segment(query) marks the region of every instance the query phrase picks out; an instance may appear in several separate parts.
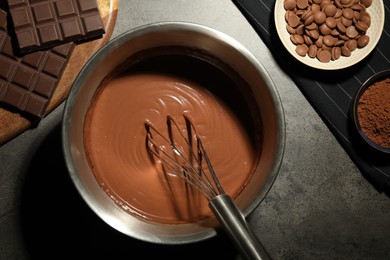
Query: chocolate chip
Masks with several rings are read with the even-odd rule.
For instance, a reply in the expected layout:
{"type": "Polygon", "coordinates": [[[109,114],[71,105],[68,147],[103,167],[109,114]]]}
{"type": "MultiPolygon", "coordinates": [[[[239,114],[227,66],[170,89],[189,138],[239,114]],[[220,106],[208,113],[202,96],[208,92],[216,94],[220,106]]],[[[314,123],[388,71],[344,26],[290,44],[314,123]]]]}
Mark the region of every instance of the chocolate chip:
{"type": "Polygon", "coordinates": [[[343,17],[345,17],[347,19],[352,20],[354,17],[354,11],[350,8],[346,8],[344,9],[343,10],[343,17]]]}
{"type": "Polygon", "coordinates": [[[323,35],[329,35],[332,31],[331,27],[330,29],[325,23],[321,25],[320,28],[320,33],[323,35]]]}
{"type": "Polygon", "coordinates": [[[366,8],[370,6],[371,6],[372,2],[372,0],[361,0],[361,2],[366,8]]]}
{"type": "Polygon", "coordinates": [[[361,13],[360,20],[369,26],[371,25],[371,17],[369,13],[365,11],[364,11],[361,13]]]}
{"type": "Polygon", "coordinates": [[[369,38],[367,35],[363,35],[359,37],[357,41],[357,44],[358,48],[362,48],[368,45],[370,39],[369,38]]]}
{"type": "Polygon", "coordinates": [[[319,27],[318,26],[316,23],[312,23],[312,24],[305,26],[305,29],[310,30],[315,30],[319,27]]]}
{"type": "Polygon", "coordinates": [[[353,21],[353,20],[345,18],[343,15],[340,19],[341,19],[342,24],[346,27],[348,27],[352,25],[353,21]]]}
{"type": "Polygon", "coordinates": [[[349,39],[346,43],[346,45],[351,52],[355,50],[356,50],[357,46],[357,41],[354,39],[350,40],[349,39]]]}
{"type": "Polygon", "coordinates": [[[296,6],[296,1],[294,0],[285,0],[284,2],[284,6],[285,10],[293,10],[296,6]]]}
{"type": "Polygon", "coordinates": [[[327,17],[325,22],[328,27],[332,29],[336,27],[337,23],[337,21],[332,17],[327,17]]]}
{"type": "Polygon", "coordinates": [[[308,56],[311,58],[315,58],[317,54],[318,48],[316,45],[310,45],[308,49],[308,56]]]}
{"type": "Polygon", "coordinates": [[[323,42],[325,45],[330,47],[333,46],[336,40],[333,36],[329,35],[327,35],[323,37],[323,42]]]}
{"type": "Polygon", "coordinates": [[[338,21],[337,26],[336,24],[337,29],[340,33],[345,34],[346,30],[346,28],[341,21],[338,21]]]}
{"type": "Polygon", "coordinates": [[[297,0],[297,7],[300,9],[305,9],[307,8],[309,3],[308,4],[308,0],[297,0]]]}
{"type": "Polygon", "coordinates": [[[341,51],[343,56],[347,57],[351,56],[351,52],[349,48],[347,46],[343,46],[342,48],[341,46],[341,51]]]}
{"type": "Polygon", "coordinates": [[[331,60],[331,52],[328,50],[319,50],[317,54],[317,58],[320,62],[327,63],[331,60]]]}
{"type": "Polygon", "coordinates": [[[300,35],[294,34],[296,35],[291,35],[290,38],[291,42],[292,42],[296,45],[303,44],[304,42],[304,40],[302,36],[300,35]]]}
{"type": "Polygon", "coordinates": [[[321,11],[317,11],[316,13],[315,11],[314,18],[315,22],[319,25],[324,23],[327,17],[325,13],[321,11]]]}
{"type": "Polygon", "coordinates": [[[351,4],[352,0],[340,0],[340,1],[343,6],[351,4]]]}
{"type": "Polygon", "coordinates": [[[307,52],[308,54],[308,46],[305,44],[299,44],[301,45],[297,45],[296,49],[296,53],[299,55],[303,57],[306,56],[307,52]]]}
{"type": "Polygon", "coordinates": [[[335,5],[331,4],[324,6],[323,11],[326,15],[328,17],[332,17],[336,14],[337,10],[337,7],[335,5]]]}
{"type": "Polygon", "coordinates": [[[356,38],[359,34],[360,33],[356,30],[355,26],[352,25],[350,26],[346,29],[346,35],[350,38],[356,38]]]}
{"type": "Polygon", "coordinates": [[[336,60],[340,58],[341,56],[341,48],[339,47],[333,47],[331,50],[331,58],[332,60],[336,60]]]}
{"type": "Polygon", "coordinates": [[[363,33],[366,32],[369,27],[367,24],[361,21],[359,21],[356,23],[355,24],[356,29],[363,33]]]}
{"type": "Polygon", "coordinates": [[[294,13],[290,15],[289,14],[288,20],[289,21],[287,21],[290,26],[294,28],[298,26],[300,22],[300,18],[295,14],[294,13]]]}

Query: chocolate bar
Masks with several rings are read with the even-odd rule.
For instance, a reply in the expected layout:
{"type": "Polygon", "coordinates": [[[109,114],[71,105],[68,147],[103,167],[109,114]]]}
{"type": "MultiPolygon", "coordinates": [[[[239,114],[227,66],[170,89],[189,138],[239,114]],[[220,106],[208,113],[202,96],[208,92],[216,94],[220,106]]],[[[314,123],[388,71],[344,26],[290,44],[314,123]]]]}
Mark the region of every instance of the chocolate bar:
{"type": "Polygon", "coordinates": [[[16,56],[13,48],[11,36],[8,34],[7,25],[7,14],[4,10],[0,9],[0,102],[1,102],[37,117],[43,117],[46,111],[47,107],[66,65],[72,51],[75,45],[74,43],[68,43],[58,46],[46,51],[39,51],[25,55],[20,57],[16,56]]]}
{"type": "Polygon", "coordinates": [[[83,40],[98,37],[105,33],[103,24],[98,7],[97,0],[7,0],[10,14],[12,18],[13,25],[20,52],[22,54],[46,49],[64,43],[83,40]]]}

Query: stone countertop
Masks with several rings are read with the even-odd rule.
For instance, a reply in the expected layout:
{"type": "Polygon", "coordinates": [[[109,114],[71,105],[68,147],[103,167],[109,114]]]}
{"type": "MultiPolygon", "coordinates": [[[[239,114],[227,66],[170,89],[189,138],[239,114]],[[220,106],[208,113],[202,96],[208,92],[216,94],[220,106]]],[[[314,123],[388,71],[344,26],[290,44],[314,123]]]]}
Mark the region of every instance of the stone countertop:
{"type": "MultiPolygon", "coordinates": [[[[118,4],[118,16],[112,39],[133,28],[153,22],[168,21],[186,21],[205,25],[221,31],[237,39],[257,57],[272,77],[282,100],[286,123],[286,148],[282,166],[273,186],[267,196],[248,218],[250,224],[274,259],[390,259],[390,199],[386,194],[380,193],[365,179],[293,82],[278,66],[269,51],[244,17],[231,1],[221,0],[142,0],[120,0],[118,4]]],[[[241,259],[231,242],[222,234],[210,240],[188,245],[168,246],[146,243],[128,237],[112,229],[95,216],[82,200],[69,179],[62,154],[60,126],[64,104],[62,104],[36,126],[0,147],[0,259],[65,259],[77,257],[116,259],[124,259],[136,254],[146,258],[159,257],[174,259],[183,259],[189,256],[205,259],[241,259]]]]}

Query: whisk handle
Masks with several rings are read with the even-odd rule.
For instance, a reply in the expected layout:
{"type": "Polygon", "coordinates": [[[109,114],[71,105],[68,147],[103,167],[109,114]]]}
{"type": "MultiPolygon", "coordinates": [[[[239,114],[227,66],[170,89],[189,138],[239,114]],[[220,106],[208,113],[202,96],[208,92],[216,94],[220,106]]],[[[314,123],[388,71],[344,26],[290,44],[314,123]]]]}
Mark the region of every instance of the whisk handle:
{"type": "Polygon", "coordinates": [[[240,252],[242,256],[249,260],[256,259],[261,259],[263,260],[271,258],[261,243],[253,232],[250,228],[247,221],[242,213],[237,207],[229,195],[224,194],[215,197],[209,201],[209,206],[218,220],[219,222],[235,244],[240,252]]]}

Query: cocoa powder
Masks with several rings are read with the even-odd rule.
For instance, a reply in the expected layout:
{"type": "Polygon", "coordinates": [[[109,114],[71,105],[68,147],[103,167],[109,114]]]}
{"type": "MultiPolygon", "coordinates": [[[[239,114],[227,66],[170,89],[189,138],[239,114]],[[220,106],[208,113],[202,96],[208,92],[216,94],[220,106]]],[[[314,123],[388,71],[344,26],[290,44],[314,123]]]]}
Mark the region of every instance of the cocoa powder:
{"type": "Polygon", "coordinates": [[[386,78],[379,81],[368,87],[365,91],[360,98],[358,106],[358,115],[359,121],[361,128],[369,139],[380,146],[387,148],[390,148],[390,78],[386,78]]]}

